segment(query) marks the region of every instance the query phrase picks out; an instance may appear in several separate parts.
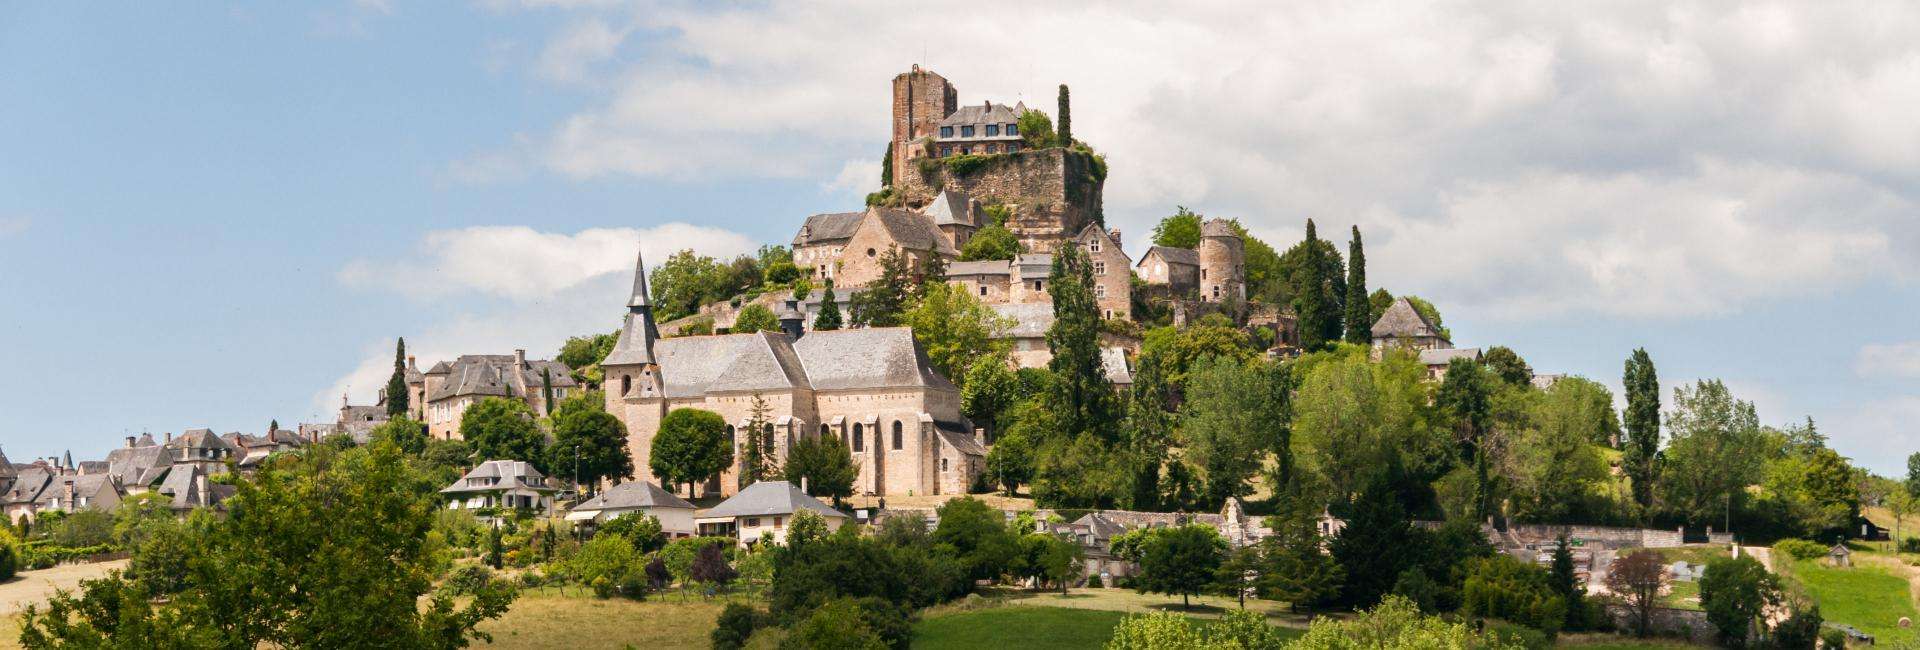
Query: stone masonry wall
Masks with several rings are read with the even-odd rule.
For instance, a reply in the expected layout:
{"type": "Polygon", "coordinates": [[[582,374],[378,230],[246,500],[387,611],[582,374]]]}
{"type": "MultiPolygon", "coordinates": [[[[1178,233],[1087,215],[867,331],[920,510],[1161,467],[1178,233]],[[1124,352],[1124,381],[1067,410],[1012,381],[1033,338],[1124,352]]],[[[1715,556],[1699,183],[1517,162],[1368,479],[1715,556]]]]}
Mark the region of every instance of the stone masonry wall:
{"type": "Polygon", "coordinates": [[[1078,233],[1087,224],[1101,220],[1103,181],[1095,177],[1095,162],[1089,154],[1058,148],[1052,148],[989,156],[982,167],[963,174],[954,173],[942,162],[916,160],[914,164],[894,170],[896,186],[904,195],[906,204],[917,209],[931,201],[939,189],[958,189],[983,203],[998,203],[1014,208],[1008,226],[1032,253],[1050,253],[1058,243],[1078,233]]]}

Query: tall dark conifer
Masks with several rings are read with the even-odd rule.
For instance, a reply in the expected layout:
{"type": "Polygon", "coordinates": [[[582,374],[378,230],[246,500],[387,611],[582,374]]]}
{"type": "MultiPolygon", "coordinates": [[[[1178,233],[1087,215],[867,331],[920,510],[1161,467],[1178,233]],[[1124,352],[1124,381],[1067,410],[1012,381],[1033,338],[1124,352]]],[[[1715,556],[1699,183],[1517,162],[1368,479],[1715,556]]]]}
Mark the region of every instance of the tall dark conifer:
{"type": "Polygon", "coordinates": [[[1626,405],[1623,423],[1627,440],[1623,446],[1625,470],[1630,480],[1634,499],[1643,509],[1650,508],[1653,502],[1653,487],[1655,475],[1654,461],[1659,448],[1660,410],[1659,384],[1656,370],[1650,356],[1642,347],[1634,351],[1625,363],[1623,377],[1626,405]]]}
{"type": "Polygon", "coordinates": [[[825,284],[822,300],[815,318],[813,329],[819,331],[831,331],[840,329],[843,324],[842,314],[836,301],[833,279],[828,278],[825,284]]]}
{"type": "Polygon", "coordinates": [[[1070,98],[1069,89],[1066,84],[1059,85],[1057,105],[1058,119],[1056,131],[1059,143],[1063,147],[1073,147],[1073,140],[1071,129],[1070,98]]]}
{"type": "Polygon", "coordinates": [[[1100,324],[1098,307],[1094,296],[1090,263],[1079,246],[1066,246],[1055,252],[1048,281],[1048,291],[1052,299],[1055,321],[1045,336],[1053,359],[1048,363],[1055,379],[1053,383],[1055,415],[1061,423],[1061,432],[1071,436],[1090,432],[1106,439],[1111,439],[1116,419],[1115,394],[1103,368],[1098,341],[1100,324]]]}
{"type": "Polygon", "coordinates": [[[1346,342],[1363,345],[1370,344],[1370,306],[1366,285],[1365,260],[1361,235],[1356,224],[1352,229],[1352,236],[1347,263],[1347,280],[1344,321],[1346,342]]]}
{"type": "MultiPolygon", "coordinates": [[[[1313,351],[1323,348],[1328,342],[1328,321],[1338,316],[1332,314],[1323,288],[1326,284],[1325,267],[1310,257],[1299,269],[1300,277],[1293,303],[1298,326],[1301,345],[1305,350],[1313,351]]],[[[1303,247],[1310,253],[1316,249],[1318,240],[1314,222],[1309,218],[1303,247]]]]}
{"type": "Polygon", "coordinates": [[[409,411],[409,396],[407,390],[405,373],[406,367],[406,356],[404,338],[400,338],[397,343],[393,372],[387,385],[386,394],[387,414],[391,417],[395,418],[403,416],[409,411]]]}

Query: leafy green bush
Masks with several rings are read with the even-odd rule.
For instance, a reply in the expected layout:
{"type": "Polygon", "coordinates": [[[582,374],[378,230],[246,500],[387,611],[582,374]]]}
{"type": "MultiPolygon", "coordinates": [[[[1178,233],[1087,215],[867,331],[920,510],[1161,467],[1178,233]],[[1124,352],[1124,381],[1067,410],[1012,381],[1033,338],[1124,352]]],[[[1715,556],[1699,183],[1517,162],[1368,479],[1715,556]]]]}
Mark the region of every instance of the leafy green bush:
{"type": "Polygon", "coordinates": [[[1228,612],[1217,622],[1201,622],[1170,612],[1128,616],[1117,625],[1106,647],[1111,650],[1196,650],[1216,648],[1241,648],[1250,650],[1277,649],[1285,647],[1284,641],[1261,615],[1242,610],[1228,612]]]}
{"type": "Polygon", "coordinates": [[[1496,556],[1471,561],[1468,565],[1468,573],[1463,589],[1463,607],[1468,614],[1505,619],[1537,629],[1549,635],[1558,631],[1566,619],[1566,600],[1554,590],[1548,573],[1542,568],[1522,562],[1507,555],[1496,556]]]}
{"type": "Polygon", "coordinates": [[[1898,546],[1899,552],[1906,553],[1920,553],[1920,536],[1901,539],[1898,546]]]}
{"type": "Polygon", "coordinates": [[[1828,547],[1813,541],[1798,539],[1784,539],[1774,544],[1773,550],[1780,552],[1800,560],[1816,559],[1823,556],[1829,551],[1828,547]]]}
{"type": "Polygon", "coordinates": [[[4,531],[0,531],[0,581],[9,580],[15,576],[20,568],[22,557],[22,547],[12,534],[4,531]]]}
{"type": "Polygon", "coordinates": [[[488,585],[493,579],[493,571],[482,565],[467,565],[453,571],[448,577],[441,587],[443,593],[452,596],[462,596],[478,593],[488,585]]]}
{"type": "Polygon", "coordinates": [[[739,603],[729,603],[718,617],[716,627],[711,634],[712,647],[716,650],[735,650],[743,647],[756,629],[766,625],[768,616],[753,607],[739,603]]]}
{"type": "Polygon", "coordinates": [[[956,177],[964,177],[978,172],[1008,158],[1008,154],[963,154],[940,159],[950,173],[956,177]]]}

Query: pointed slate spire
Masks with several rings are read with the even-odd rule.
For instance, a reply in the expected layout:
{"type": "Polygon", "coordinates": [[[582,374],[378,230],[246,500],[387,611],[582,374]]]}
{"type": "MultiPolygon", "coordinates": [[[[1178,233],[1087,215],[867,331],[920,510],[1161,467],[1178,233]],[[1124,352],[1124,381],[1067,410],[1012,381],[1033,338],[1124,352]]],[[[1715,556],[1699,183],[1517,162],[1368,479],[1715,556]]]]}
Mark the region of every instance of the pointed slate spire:
{"type": "Polygon", "coordinates": [[[632,295],[628,304],[629,310],[637,314],[642,308],[650,307],[650,300],[646,276],[646,266],[644,262],[644,251],[637,253],[636,269],[632,295]]]}

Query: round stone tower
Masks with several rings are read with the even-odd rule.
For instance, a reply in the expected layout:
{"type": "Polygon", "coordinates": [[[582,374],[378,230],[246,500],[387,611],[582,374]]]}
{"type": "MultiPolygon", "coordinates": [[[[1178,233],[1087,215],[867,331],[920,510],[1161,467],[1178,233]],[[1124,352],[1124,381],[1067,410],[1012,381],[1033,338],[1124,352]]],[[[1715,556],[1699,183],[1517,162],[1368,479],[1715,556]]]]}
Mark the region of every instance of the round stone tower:
{"type": "Polygon", "coordinates": [[[1206,302],[1241,301],[1245,300],[1243,241],[1236,230],[1227,220],[1217,218],[1205,222],[1202,227],[1200,241],[1196,249],[1200,271],[1200,283],[1201,299],[1206,302]]]}

